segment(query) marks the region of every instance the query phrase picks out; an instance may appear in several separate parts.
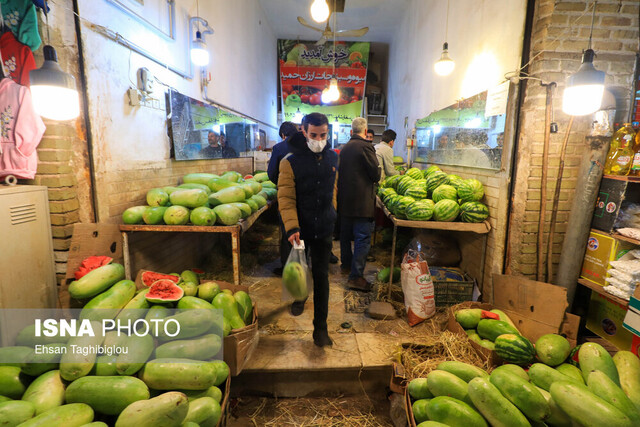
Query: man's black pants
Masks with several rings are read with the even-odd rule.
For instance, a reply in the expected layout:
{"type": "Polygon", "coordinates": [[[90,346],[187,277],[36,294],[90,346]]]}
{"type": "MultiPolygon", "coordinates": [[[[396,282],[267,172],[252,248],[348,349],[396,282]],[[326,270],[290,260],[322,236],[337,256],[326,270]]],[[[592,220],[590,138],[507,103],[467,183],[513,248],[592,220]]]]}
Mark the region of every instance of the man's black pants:
{"type": "Polygon", "coordinates": [[[332,247],[332,236],[330,235],[325,238],[304,241],[306,249],[310,251],[311,257],[311,264],[314,286],[313,290],[314,306],[314,317],[313,324],[315,330],[327,330],[328,303],[329,299],[329,259],[332,247]]]}

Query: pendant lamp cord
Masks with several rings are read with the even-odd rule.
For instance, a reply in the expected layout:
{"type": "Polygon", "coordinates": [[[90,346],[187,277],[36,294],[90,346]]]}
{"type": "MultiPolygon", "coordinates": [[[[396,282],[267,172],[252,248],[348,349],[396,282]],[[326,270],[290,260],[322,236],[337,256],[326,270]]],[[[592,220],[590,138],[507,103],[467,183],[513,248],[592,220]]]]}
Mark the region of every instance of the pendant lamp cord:
{"type": "Polygon", "coordinates": [[[43,9],[45,16],[46,29],[47,41],[47,45],[50,45],[50,40],[49,25],[48,20],[47,5],[47,1],[45,0],[44,8],[43,9]]]}
{"type": "Polygon", "coordinates": [[[333,16],[333,37],[334,51],[334,55],[332,63],[332,69],[333,79],[334,77],[337,81],[337,76],[335,70],[335,64],[337,59],[336,44],[336,33],[337,29],[336,24],[336,0],[334,0],[333,3],[333,8],[332,12],[333,16]]]}
{"type": "Polygon", "coordinates": [[[592,47],[592,36],[594,24],[596,8],[597,4],[597,0],[595,0],[593,5],[592,20],[590,31],[589,41],[588,45],[588,49],[591,49],[592,47]]]}
{"type": "MultiPolygon", "coordinates": [[[[199,12],[199,0],[196,0],[196,12],[198,17],[200,17],[199,12]]],[[[199,23],[199,19],[197,22],[196,20],[197,27],[197,31],[200,32],[199,23]]]]}
{"type": "Polygon", "coordinates": [[[449,9],[449,0],[447,0],[447,11],[446,18],[445,35],[445,42],[447,41],[448,37],[448,27],[449,9]]]}

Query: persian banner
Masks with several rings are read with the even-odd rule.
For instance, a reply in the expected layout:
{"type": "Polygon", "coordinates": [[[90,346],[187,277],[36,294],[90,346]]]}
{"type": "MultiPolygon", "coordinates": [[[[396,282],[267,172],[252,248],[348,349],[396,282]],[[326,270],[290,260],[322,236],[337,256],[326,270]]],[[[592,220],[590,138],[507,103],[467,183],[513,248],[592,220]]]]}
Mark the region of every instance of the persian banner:
{"type": "Polygon", "coordinates": [[[330,42],[317,46],[314,41],[278,40],[278,50],[283,116],[285,121],[293,121],[298,109],[303,115],[313,112],[320,112],[327,115],[330,123],[350,124],[354,118],[362,115],[370,43],[366,42],[345,42],[339,41],[334,44],[330,42]],[[322,90],[329,86],[330,81],[334,76],[334,64],[340,95],[339,99],[326,105],[321,101],[322,90]]]}

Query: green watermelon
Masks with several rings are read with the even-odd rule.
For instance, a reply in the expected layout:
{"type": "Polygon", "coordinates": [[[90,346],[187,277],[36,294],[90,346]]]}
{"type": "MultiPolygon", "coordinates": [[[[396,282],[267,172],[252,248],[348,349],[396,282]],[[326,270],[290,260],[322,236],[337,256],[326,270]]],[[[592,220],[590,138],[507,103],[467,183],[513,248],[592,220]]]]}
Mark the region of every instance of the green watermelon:
{"type": "Polygon", "coordinates": [[[190,217],[190,221],[195,225],[200,226],[210,226],[214,225],[216,221],[216,217],[212,210],[206,207],[198,207],[191,211],[190,217]]]}
{"type": "Polygon", "coordinates": [[[285,287],[291,296],[298,301],[304,300],[308,296],[307,279],[307,275],[305,270],[301,264],[297,262],[288,262],[283,269],[282,280],[285,287]]]}
{"type": "Polygon", "coordinates": [[[225,225],[233,225],[237,223],[240,218],[241,220],[242,213],[239,208],[229,204],[222,204],[213,208],[213,211],[216,216],[216,222],[225,225]]]}
{"type": "Polygon", "coordinates": [[[427,199],[418,200],[408,206],[405,213],[408,220],[427,221],[432,218],[434,211],[434,201],[427,199]]]}
{"type": "Polygon", "coordinates": [[[535,351],[532,343],[526,338],[520,335],[512,334],[504,334],[499,336],[495,340],[495,352],[506,362],[521,365],[529,364],[535,355],[535,351]]]}
{"type": "Polygon", "coordinates": [[[441,171],[441,170],[438,166],[434,165],[430,166],[426,169],[421,172],[423,172],[423,176],[424,178],[428,178],[432,173],[437,171],[441,171]]]}
{"type": "Polygon", "coordinates": [[[399,182],[397,188],[398,195],[399,194],[404,195],[408,188],[413,184],[415,180],[406,174],[399,182]]]}
{"type": "MultiPolygon", "coordinates": [[[[390,274],[390,267],[386,267],[379,272],[377,276],[378,281],[382,283],[388,283],[390,274]]],[[[401,269],[398,267],[394,267],[393,280],[393,282],[396,282],[400,280],[401,273],[401,269]]]]}
{"type": "Polygon", "coordinates": [[[387,195],[397,194],[395,190],[391,189],[393,188],[380,187],[379,192],[378,190],[378,195],[382,200],[387,195]]]}
{"type": "Polygon", "coordinates": [[[400,180],[403,176],[399,174],[397,175],[391,176],[385,179],[385,186],[391,188],[395,190],[397,189],[397,186],[400,180]]]}
{"type": "Polygon", "coordinates": [[[393,158],[393,162],[396,164],[400,163],[404,163],[404,159],[400,156],[394,156],[393,158]]]}
{"type": "Polygon", "coordinates": [[[143,215],[146,210],[148,206],[135,206],[127,209],[123,212],[122,217],[124,224],[143,224],[143,215]]]}
{"type": "Polygon", "coordinates": [[[460,183],[464,181],[463,180],[460,176],[454,174],[450,174],[447,176],[450,183],[448,184],[454,186],[457,190],[460,183]]]}
{"type": "Polygon", "coordinates": [[[567,339],[557,334],[547,334],[540,337],[535,344],[535,350],[539,360],[550,366],[556,366],[562,364],[568,357],[571,351],[571,346],[567,339]]]}
{"type": "Polygon", "coordinates": [[[442,221],[449,222],[453,221],[457,218],[460,211],[460,207],[455,201],[448,199],[444,199],[435,204],[434,211],[434,219],[437,221],[442,221]]]}
{"type": "Polygon", "coordinates": [[[148,191],[146,195],[146,200],[148,205],[153,207],[166,206],[169,204],[169,195],[161,188],[155,188],[148,191]]]}
{"type": "Polygon", "coordinates": [[[422,171],[420,169],[413,167],[409,169],[408,169],[406,173],[404,174],[409,176],[415,180],[422,179],[423,177],[422,171]]]}
{"type": "Polygon", "coordinates": [[[421,199],[425,199],[427,196],[427,191],[425,185],[421,185],[417,184],[412,186],[405,192],[405,195],[413,198],[417,200],[421,199]]]}
{"type": "Polygon", "coordinates": [[[433,192],[432,196],[432,200],[436,203],[442,200],[449,199],[457,202],[458,197],[456,188],[450,185],[444,184],[436,188],[433,192]]]}
{"type": "Polygon", "coordinates": [[[395,215],[400,218],[406,218],[406,210],[409,205],[416,201],[414,198],[407,196],[402,196],[398,201],[395,207],[395,215]]]}
{"type": "Polygon", "coordinates": [[[458,185],[458,194],[463,203],[471,201],[480,201],[484,195],[484,190],[483,186],[481,182],[475,179],[467,179],[458,185]]]}
{"type": "Polygon", "coordinates": [[[434,171],[428,176],[426,184],[427,190],[430,193],[434,191],[438,186],[448,183],[447,178],[447,174],[443,172],[439,171],[434,171]]]}
{"type": "Polygon", "coordinates": [[[460,217],[463,222],[476,223],[482,222],[488,218],[489,212],[487,206],[479,202],[466,202],[461,205],[460,208],[461,213],[460,217]]]}

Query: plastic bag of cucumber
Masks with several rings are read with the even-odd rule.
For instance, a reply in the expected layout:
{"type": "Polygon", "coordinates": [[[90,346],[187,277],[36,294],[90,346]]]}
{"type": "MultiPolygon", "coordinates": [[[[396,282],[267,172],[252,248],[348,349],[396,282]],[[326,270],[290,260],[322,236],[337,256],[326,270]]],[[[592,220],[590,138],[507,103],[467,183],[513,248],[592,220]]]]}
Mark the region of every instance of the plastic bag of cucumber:
{"type": "MultiPolygon", "coordinates": [[[[210,360],[220,349],[220,337],[203,331],[200,335],[156,345],[153,338],[132,336],[123,338],[140,340],[133,346],[129,345],[145,363],[131,363],[124,354],[110,356],[91,353],[80,361],[68,354],[44,358],[35,354],[33,348],[37,344],[52,347],[65,347],[69,345],[88,345],[80,342],[94,337],[35,337],[33,325],[18,334],[15,346],[0,348],[0,352],[14,352],[13,360],[23,359],[34,363],[26,363],[0,366],[0,426],[47,427],[104,426],[131,427],[186,426],[216,426],[222,416],[221,403],[224,390],[220,388],[229,377],[229,368],[225,362],[210,360]],[[20,358],[14,354],[24,354],[20,358]]],[[[250,298],[226,293],[199,281],[199,276],[189,269],[178,275],[167,275],[151,272],[143,275],[144,288],[136,293],[134,282],[124,279],[124,270],[121,265],[112,263],[94,269],[72,284],[73,296],[88,301],[84,307],[117,309],[119,316],[128,316],[127,308],[152,312],[151,307],[164,295],[169,295],[161,307],[175,304],[179,308],[214,308],[218,303],[225,313],[225,335],[233,325],[241,327],[251,311],[250,298]],[[176,292],[152,292],[155,284],[161,285],[165,291],[177,291],[180,297],[175,301],[176,292]],[[195,284],[195,295],[183,296],[194,291],[191,286],[179,287],[183,283],[195,284]]]]}
{"type": "MultiPolygon", "coordinates": [[[[490,374],[475,366],[456,361],[443,362],[424,378],[416,378],[409,383],[408,390],[412,404],[413,421],[420,427],[444,425],[457,426],[576,426],[640,426],[640,360],[632,352],[620,351],[612,357],[603,347],[595,343],[586,343],[572,349],[564,337],[554,334],[543,335],[533,345],[517,333],[507,333],[494,337],[496,353],[504,350],[500,356],[519,360],[495,368],[490,374]]],[[[489,337],[481,320],[477,322],[478,333],[489,337]]]]}

